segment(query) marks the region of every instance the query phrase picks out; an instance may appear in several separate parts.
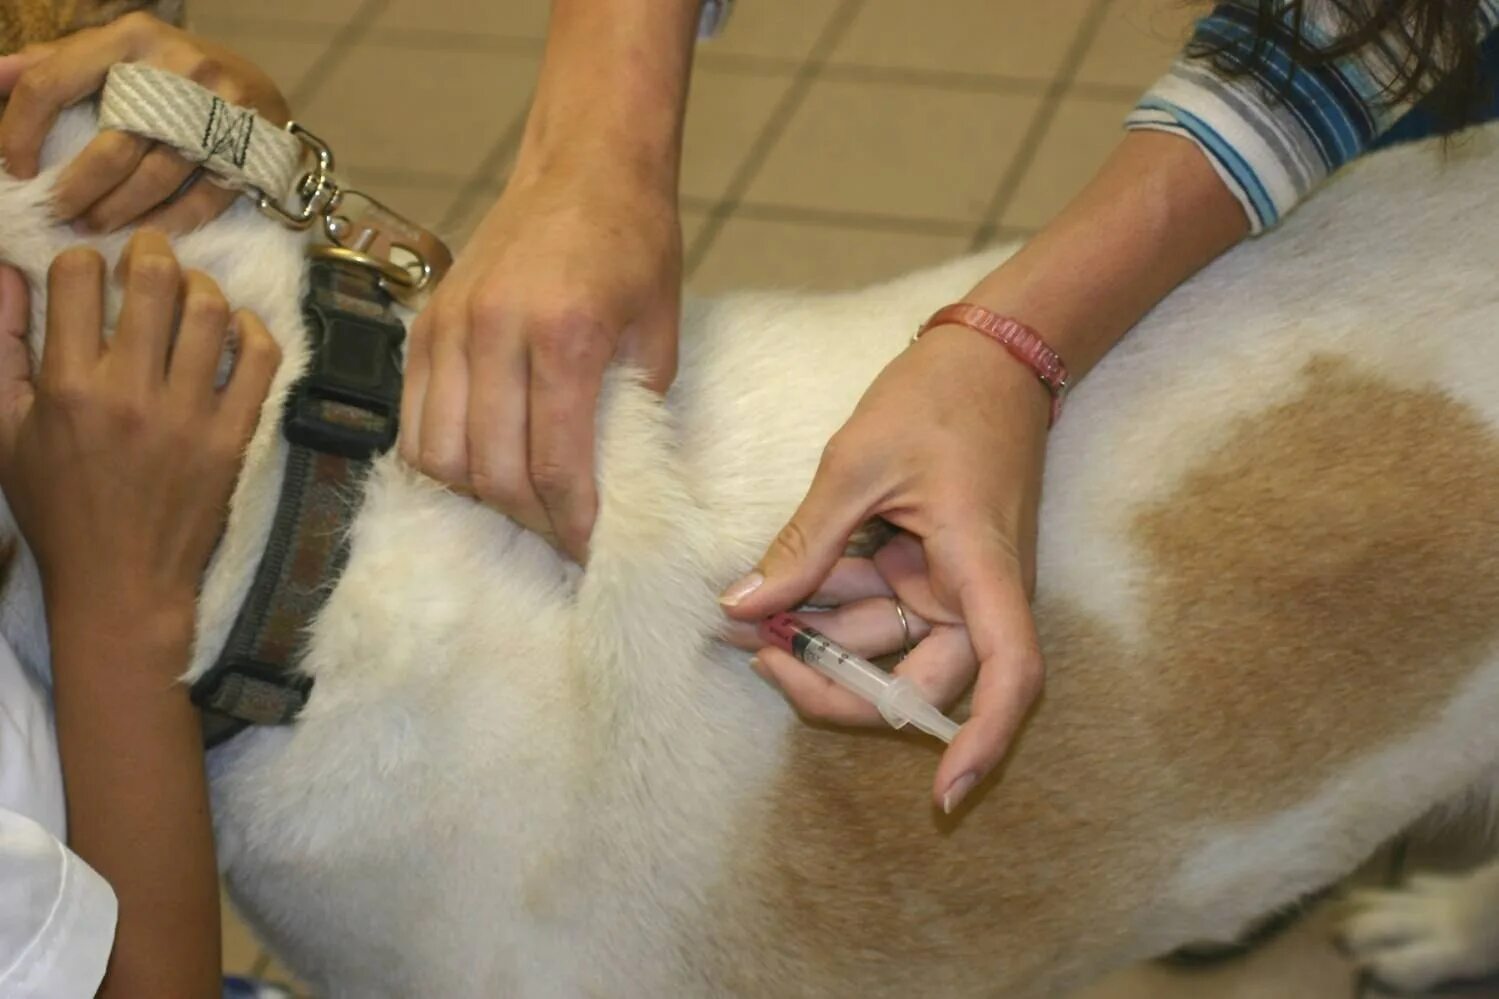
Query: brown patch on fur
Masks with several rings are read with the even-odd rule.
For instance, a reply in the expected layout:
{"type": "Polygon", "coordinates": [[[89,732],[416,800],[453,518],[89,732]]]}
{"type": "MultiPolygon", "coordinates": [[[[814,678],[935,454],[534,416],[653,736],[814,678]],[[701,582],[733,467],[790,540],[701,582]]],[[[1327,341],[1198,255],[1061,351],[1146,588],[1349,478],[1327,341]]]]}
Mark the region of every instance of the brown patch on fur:
{"type": "Polygon", "coordinates": [[[134,10],[146,10],[171,23],[181,23],[183,0],[60,0],[0,0],[0,54],[12,53],[28,45],[49,42],[82,28],[101,25],[134,10]]]}
{"type": "Polygon", "coordinates": [[[1180,779],[1206,783],[1237,769],[1257,774],[1257,785],[1222,788],[1217,808],[1251,816],[1305,796],[1325,775],[1396,735],[1422,728],[1493,648],[1499,621],[1499,445],[1477,415],[1435,391],[1394,389],[1322,358],[1307,365],[1307,394],[1254,420],[1221,452],[1188,475],[1172,499],[1139,517],[1132,533],[1156,572],[1149,624],[1151,635],[1170,636],[1170,654],[1192,661],[1154,671],[1154,728],[1180,779]]]}
{"type": "Polygon", "coordinates": [[[1170,495],[1134,516],[1131,536],[1149,573],[1139,574],[1147,640],[1135,650],[1055,600],[1036,607],[1049,664],[1049,691],[1000,775],[977,791],[961,821],[947,820],[926,805],[938,747],[918,739],[794,729],[785,770],[731,852],[740,866],[723,889],[716,965],[704,973],[734,995],[1042,996],[1135,956],[1140,932],[1161,915],[1149,909],[1195,832],[1222,819],[1264,816],[1294,804],[1350,760],[1426,724],[1483,661],[1499,635],[1499,441],[1470,410],[1435,391],[1401,389],[1363,376],[1344,361],[1309,363],[1297,398],[1244,421],[1219,452],[1205,456],[1170,495]]]}

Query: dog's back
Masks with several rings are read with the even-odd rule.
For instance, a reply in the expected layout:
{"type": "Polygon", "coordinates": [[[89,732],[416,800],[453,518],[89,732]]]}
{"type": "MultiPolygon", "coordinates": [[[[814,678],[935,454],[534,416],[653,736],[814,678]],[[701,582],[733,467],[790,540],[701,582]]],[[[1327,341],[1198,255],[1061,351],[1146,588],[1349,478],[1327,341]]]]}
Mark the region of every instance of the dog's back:
{"type": "MultiPolygon", "coordinates": [[[[1419,814],[1488,776],[1499,759],[1499,489],[1499,287],[1490,276],[1499,199],[1477,150],[1460,148],[1448,165],[1430,146],[1375,156],[1268,236],[1239,250],[1167,300],[1080,388],[1049,449],[1036,610],[1049,660],[1050,689],[1004,771],[953,821],[932,814],[925,794],[937,749],[917,738],[806,729],[713,635],[720,619],[713,593],[754,559],[804,491],[823,444],[932,302],[954,299],[994,262],[994,253],[841,297],[744,296],[687,307],[681,374],[665,408],[621,374],[612,378],[601,414],[601,514],[586,575],[499,516],[423,481],[390,459],[378,465],[354,531],[350,561],[308,643],[316,693],[295,727],[244,734],[212,759],[222,859],[238,899],[290,965],[332,995],[1046,995],[1105,968],[1244,921],[1342,873],[1419,814]]],[[[227,543],[206,587],[199,669],[213,654],[253,568],[277,482],[277,428],[268,419],[251,453],[227,543]]],[[[181,247],[228,281],[236,303],[269,312],[279,338],[298,341],[291,242],[275,243],[276,261],[213,259],[213,251],[270,225],[242,213],[181,247]]],[[[0,256],[45,267],[35,186],[0,182],[0,256]]],[[[24,587],[12,588],[6,622],[23,618],[24,587]]]]}

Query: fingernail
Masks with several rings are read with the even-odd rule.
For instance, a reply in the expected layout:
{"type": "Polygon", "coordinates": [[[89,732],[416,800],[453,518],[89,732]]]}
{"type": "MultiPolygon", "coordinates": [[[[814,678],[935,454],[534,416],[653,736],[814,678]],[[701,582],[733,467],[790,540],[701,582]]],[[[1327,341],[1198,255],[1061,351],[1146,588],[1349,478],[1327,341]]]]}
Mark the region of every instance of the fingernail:
{"type": "Polygon", "coordinates": [[[757,655],[750,659],[748,664],[750,669],[757,674],[763,674],[763,665],[757,655]]]}
{"type": "Polygon", "coordinates": [[[731,607],[736,605],[762,585],[765,577],[760,572],[756,571],[748,574],[728,586],[719,597],[720,604],[731,607]]]}
{"type": "Polygon", "coordinates": [[[962,775],[950,784],[942,799],[944,814],[951,814],[961,802],[976,782],[976,775],[970,772],[962,775]]]}

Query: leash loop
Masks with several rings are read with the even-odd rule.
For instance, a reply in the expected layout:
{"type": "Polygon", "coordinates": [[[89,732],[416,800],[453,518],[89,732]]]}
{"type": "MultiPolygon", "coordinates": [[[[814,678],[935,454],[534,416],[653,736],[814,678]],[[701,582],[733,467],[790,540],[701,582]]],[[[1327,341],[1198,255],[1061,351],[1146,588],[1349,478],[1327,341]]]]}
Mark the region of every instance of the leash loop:
{"type": "Polygon", "coordinates": [[[324,140],[293,120],[281,130],[252,109],[230,104],[194,81],[143,63],[120,63],[110,68],[101,97],[99,125],[145,136],[173,148],[207,172],[214,183],[246,194],[266,216],[297,232],[319,229],[328,243],[309,247],[309,255],[340,261],[370,270],[390,297],[414,309],[452,266],[452,253],[438,236],[361,191],[344,187],[336,177],[334,152],[324,140]],[[311,167],[301,169],[310,155],[311,167]]]}

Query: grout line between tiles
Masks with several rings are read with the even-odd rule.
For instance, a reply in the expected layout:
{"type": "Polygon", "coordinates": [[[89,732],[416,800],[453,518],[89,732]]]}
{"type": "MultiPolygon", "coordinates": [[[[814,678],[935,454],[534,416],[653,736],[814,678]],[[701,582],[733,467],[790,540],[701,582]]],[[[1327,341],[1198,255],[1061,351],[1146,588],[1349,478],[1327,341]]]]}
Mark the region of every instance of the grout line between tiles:
{"type": "Polygon", "coordinates": [[[764,126],[754,140],[721,196],[684,254],[683,275],[685,281],[695,272],[794,116],[822,71],[836,45],[842,38],[861,9],[863,0],[843,0],[828,21],[764,126]]]}
{"type": "Polygon", "coordinates": [[[340,174],[346,173],[355,184],[392,184],[446,191],[452,193],[465,189],[468,179],[467,175],[359,163],[355,162],[346,164],[340,163],[340,174]]]}
{"type": "Polygon", "coordinates": [[[287,97],[288,103],[294,107],[302,106],[341,65],[353,47],[370,29],[370,25],[384,10],[390,0],[363,0],[353,16],[334,33],[322,55],[287,97]]]}
{"type": "MultiPolygon", "coordinates": [[[[825,63],[818,78],[853,83],[882,83],[963,92],[993,93],[1023,96],[1045,95],[1054,81],[1000,74],[938,70],[841,61],[825,63]]],[[[545,39],[531,36],[372,26],[359,39],[360,43],[439,51],[492,52],[532,55],[541,53],[545,39]]],[[[197,26],[216,36],[227,37],[238,34],[271,38],[319,41],[335,37],[339,26],[331,22],[291,22],[232,16],[207,17],[197,26]]],[[[761,55],[713,51],[708,41],[697,55],[693,71],[729,75],[794,75],[806,63],[795,59],[761,55]]],[[[1133,100],[1149,81],[1135,85],[1072,81],[1066,97],[1100,100],[1133,100]]]]}
{"type": "MultiPolygon", "coordinates": [[[[997,74],[867,64],[856,62],[827,62],[820,71],[819,79],[856,83],[882,83],[954,91],[1030,96],[1045,95],[1055,81],[997,74]]],[[[538,55],[544,46],[544,39],[527,35],[459,32],[445,29],[370,27],[358,37],[361,43],[438,51],[484,52],[538,55]]],[[[228,15],[212,15],[194,23],[194,28],[215,37],[228,38],[238,35],[286,40],[333,41],[342,27],[335,22],[297,22],[228,15]]],[[[805,62],[794,59],[752,54],[713,51],[709,41],[696,57],[694,71],[728,75],[795,75],[805,62]]],[[[1096,100],[1134,100],[1149,81],[1136,85],[1072,81],[1066,97],[1096,100]]]]}
{"type": "MultiPolygon", "coordinates": [[[[827,226],[920,235],[945,236],[968,236],[972,231],[972,221],[932,217],[886,215],[868,212],[821,209],[754,201],[741,201],[734,204],[731,215],[736,218],[814,226],[827,226]]],[[[679,201],[682,209],[708,215],[717,209],[721,200],[687,196],[679,201]]],[[[1033,230],[1020,227],[999,227],[1001,235],[1029,235],[1033,230]]]]}
{"type": "Polygon", "coordinates": [[[335,37],[344,24],[338,21],[316,22],[303,22],[219,14],[215,13],[199,18],[189,9],[189,29],[196,33],[219,39],[242,36],[291,41],[328,41],[335,37]]]}
{"type": "Polygon", "coordinates": [[[984,221],[974,232],[970,242],[970,248],[976,248],[992,241],[999,228],[999,222],[1034,160],[1042,140],[1054,119],[1064,94],[1069,90],[1089,47],[1104,22],[1110,0],[1094,0],[1082,19],[1077,32],[1064,57],[1056,77],[1044,95],[1010,164],[1004,173],[983,215],[984,221]]]}
{"type": "Polygon", "coordinates": [[[442,51],[481,51],[541,54],[546,39],[532,36],[477,32],[473,33],[452,31],[443,29],[376,27],[370,30],[367,40],[374,44],[411,49],[426,49],[442,51]]]}
{"type": "Polygon", "coordinates": [[[507,161],[520,145],[532,101],[529,95],[521,109],[488,151],[468,179],[459,189],[451,205],[437,226],[439,231],[447,231],[461,223],[476,199],[486,197],[492,200],[503,187],[500,175],[507,161]]]}

